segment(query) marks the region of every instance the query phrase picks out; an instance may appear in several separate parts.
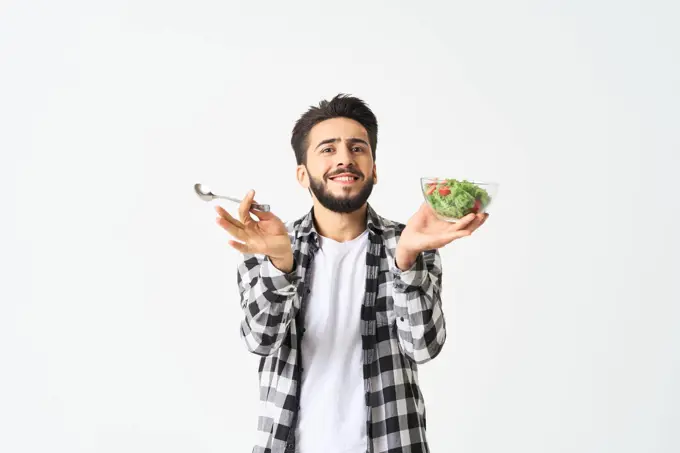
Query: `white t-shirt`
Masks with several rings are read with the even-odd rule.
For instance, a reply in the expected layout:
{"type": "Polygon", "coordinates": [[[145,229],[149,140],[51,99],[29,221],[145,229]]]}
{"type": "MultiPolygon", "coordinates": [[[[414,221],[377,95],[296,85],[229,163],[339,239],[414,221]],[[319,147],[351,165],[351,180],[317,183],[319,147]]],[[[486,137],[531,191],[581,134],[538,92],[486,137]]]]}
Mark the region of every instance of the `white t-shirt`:
{"type": "Polygon", "coordinates": [[[311,293],[305,305],[304,333],[302,339],[301,351],[303,368],[299,415],[296,436],[297,453],[365,453],[367,444],[366,429],[366,408],[364,390],[361,333],[361,310],[366,291],[366,257],[369,242],[367,230],[355,239],[341,243],[325,237],[320,237],[320,248],[313,259],[310,285],[311,293]]]}

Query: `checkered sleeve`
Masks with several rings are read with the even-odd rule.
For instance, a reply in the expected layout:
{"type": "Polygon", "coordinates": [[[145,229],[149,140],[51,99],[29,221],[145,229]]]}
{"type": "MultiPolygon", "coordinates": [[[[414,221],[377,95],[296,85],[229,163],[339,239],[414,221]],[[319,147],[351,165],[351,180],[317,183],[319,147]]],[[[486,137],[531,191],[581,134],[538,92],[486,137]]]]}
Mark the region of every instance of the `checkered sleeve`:
{"type": "Polygon", "coordinates": [[[390,266],[393,276],[394,290],[393,297],[399,341],[406,355],[417,363],[425,363],[438,355],[442,348],[446,338],[446,328],[440,297],[442,277],[441,258],[438,250],[431,250],[420,253],[412,267],[405,271],[399,270],[393,257],[390,266]]]}
{"type": "Polygon", "coordinates": [[[267,356],[275,353],[284,341],[288,333],[291,320],[295,317],[299,307],[299,297],[297,293],[297,287],[300,279],[297,273],[297,262],[292,271],[286,274],[277,269],[266,256],[258,255],[244,255],[244,260],[239,264],[237,280],[241,299],[241,306],[245,315],[241,323],[241,335],[249,351],[262,356],[267,356]]]}

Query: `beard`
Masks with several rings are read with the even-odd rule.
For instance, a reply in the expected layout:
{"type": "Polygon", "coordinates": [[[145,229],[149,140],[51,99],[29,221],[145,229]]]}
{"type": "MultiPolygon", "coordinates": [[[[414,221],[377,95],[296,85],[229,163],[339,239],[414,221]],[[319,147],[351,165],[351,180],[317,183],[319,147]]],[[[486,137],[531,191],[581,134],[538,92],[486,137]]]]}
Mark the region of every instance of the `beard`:
{"type": "MultiPolygon", "coordinates": [[[[309,177],[310,181],[310,190],[321,204],[323,206],[330,211],[338,213],[351,213],[361,208],[367,201],[373,189],[373,177],[367,178],[360,190],[355,196],[345,195],[339,197],[331,193],[328,189],[327,184],[321,179],[313,178],[310,173],[309,177]]],[[[346,170],[341,172],[336,172],[336,174],[345,173],[350,173],[362,179],[362,175],[356,170],[346,170]]]]}

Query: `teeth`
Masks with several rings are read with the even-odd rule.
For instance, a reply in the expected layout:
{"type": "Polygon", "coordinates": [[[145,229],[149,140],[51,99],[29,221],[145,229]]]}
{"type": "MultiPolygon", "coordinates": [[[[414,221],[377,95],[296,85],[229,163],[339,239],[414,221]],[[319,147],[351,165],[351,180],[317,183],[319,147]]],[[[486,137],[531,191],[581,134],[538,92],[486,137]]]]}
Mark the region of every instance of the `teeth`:
{"type": "Polygon", "coordinates": [[[356,178],[355,177],[351,177],[347,176],[345,177],[339,177],[333,178],[333,180],[338,181],[342,181],[347,182],[356,180],[356,178]]]}

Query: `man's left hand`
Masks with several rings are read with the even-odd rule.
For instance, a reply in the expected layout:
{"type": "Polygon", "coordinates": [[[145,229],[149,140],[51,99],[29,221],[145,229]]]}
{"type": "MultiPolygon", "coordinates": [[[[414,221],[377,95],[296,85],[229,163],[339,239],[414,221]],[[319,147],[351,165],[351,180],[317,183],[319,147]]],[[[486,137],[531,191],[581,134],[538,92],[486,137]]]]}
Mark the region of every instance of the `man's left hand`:
{"type": "Polygon", "coordinates": [[[454,223],[447,222],[438,218],[432,208],[425,201],[419,209],[409,220],[399,239],[396,252],[396,264],[402,270],[406,270],[412,267],[419,253],[426,250],[438,249],[459,238],[469,236],[487,220],[489,214],[485,213],[476,214],[471,213],[454,223]]]}

